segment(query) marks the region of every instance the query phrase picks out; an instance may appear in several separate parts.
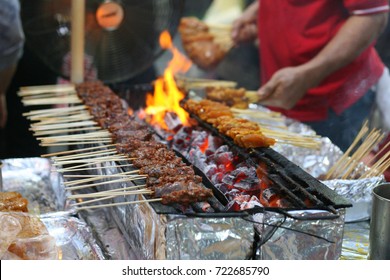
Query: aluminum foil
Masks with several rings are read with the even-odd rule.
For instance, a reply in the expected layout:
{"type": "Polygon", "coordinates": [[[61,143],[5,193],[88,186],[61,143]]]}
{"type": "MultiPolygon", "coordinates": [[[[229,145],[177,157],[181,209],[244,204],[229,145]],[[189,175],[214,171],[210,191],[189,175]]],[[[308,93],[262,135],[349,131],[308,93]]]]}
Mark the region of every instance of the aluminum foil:
{"type": "Polygon", "coordinates": [[[99,209],[92,209],[79,212],[80,219],[89,225],[93,229],[93,233],[105,257],[106,258],[112,260],[121,260],[136,259],[136,257],[125,238],[113,219],[110,208],[103,208],[99,209]]]}
{"type": "Polygon", "coordinates": [[[365,260],[368,258],[369,240],[370,226],[369,222],[365,221],[365,222],[350,223],[346,223],[344,229],[344,235],[342,247],[342,253],[340,259],[345,260],[365,260]]]}
{"type": "MultiPolygon", "coordinates": [[[[113,218],[127,241],[132,252],[132,256],[136,259],[246,259],[252,252],[252,248],[254,232],[253,225],[239,218],[188,218],[184,216],[158,214],[149,203],[137,203],[112,207],[110,211],[113,218]]],[[[97,169],[91,174],[116,174],[123,171],[113,162],[97,165],[107,167],[103,169],[97,169]]],[[[125,182],[108,184],[97,188],[100,190],[118,189],[135,185],[145,184],[142,180],[137,182],[125,182]]],[[[110,202],[119,203],[124,203],[139,200],[145,200],[145,197],[141,195],[132,195],[128,196],[116,197],[110,202]]]]}
{"type": "Polygon", "coordinates": [[[351,201],[353,206],[346,209],[346,222],[350,222],[359,221],[369,220],[371,215],[372,201],[372,189],[380,183],[384,182],[384,177],[383,176],[379,177],[375,177],[363,179],[355,180],[335,180],[321,181],[330,188],[334,190],[339,194],[351,201]]]}
{"type": "Polygon", "coordinates": [[[53,215],[53,216],[40,219],[44,223],[48,230],[50,235],[55,238],[59,251],[59,259],[66,260],[96,260],[105,259],[105,258],[99,246],[96,242],[87,224],[79,219],[74,217],[59,215],[53,215]]]}
{"type": "MultiPolygon", "coordinates": [[[[319,178],[328,172],[329,170],[344,153],[326,137],[320,138],[321,144],[320,149],[316,150],[283,144],[277,144],[271,148],[284,156],[292,162],[296,164],[315,178],[319,178]]],[[[380,176],[363,179],[353,179],[343,180],[339,179],[331,180],[320,180],[326,185],[340,195],[350,201],[353,207],[346,209],[346,214],[345,221],[349,222],[367,220],[370,218],[372,201],[372,189],[380,183],[384,182],[384,177],[380,176]]],[[[289,131],[295,132],[304,135],[314,135],[315,133],[310,127],[304,124],[285,117],[280,124],[286,125],[289,131]]],[[[362,163],[351,174],[350,178],[352,178],[369,168],[362,163]]],[[[251,105],[251,109],[261,111],[268,110],[261,106],[255,105],[251,105]]]]}
{"type": "Polygon", "coordinates": [[[340,258],[343,237],[344,219],[344,209],[338,210],[339,217],[335,219],[327,219],[330,213],[325,211],[292,211],[288,213],[300,219],[287,217],[281,214],[270,212],[266,212],[263,214],[256,214],[253,219],[259,224],[254,227],[260,236],[260,246],[258,249],[258,258],[262,260],[335,260],[340,258]]]}
{"type": "Polygon", "coordinates": [[[233,218],[192,218],[172,217],[167,221],[166,230],[166,245],[167,259],[176,260],[174,259],[187,260],[197,259],[200,260],[217,260],[224,259],[228,260],[247,259],[252,258],[252,248],[254,240],[254,229],[252,223],[237,217],[233,218]]]}
{"type": "Polygon", "coordinates": [[[60,211],[65,212],[72,212],[73,210],[69,202],[66,198],[68,194],[64,189],[62,176],[56,172],[49,159],[39,158],[18,158],[14,159],[7,159],[3,160],[2,176],[3,178],[3,191],[15,191],[21,193],[29,202],[28,206],[29,212],[35,214],[43,216],[60,211]]]}

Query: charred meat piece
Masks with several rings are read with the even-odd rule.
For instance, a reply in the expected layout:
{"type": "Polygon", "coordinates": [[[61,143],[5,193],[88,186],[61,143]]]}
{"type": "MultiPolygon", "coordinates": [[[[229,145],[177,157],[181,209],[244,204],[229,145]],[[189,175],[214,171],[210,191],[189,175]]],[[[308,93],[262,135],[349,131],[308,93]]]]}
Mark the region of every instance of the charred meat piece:
{"type": "Polygon", "coordinates": [[[176,182],[176,183],[159,188],[156,188],[156,192],[155,195],[162,198],[162,204],[179,203],[185,205],[187,205],[193,202],[205,201],[209,198],[213,196],[213,194],[211,190],[200,186],[193,182],[186,183],[176,182]]]}
{"type": "Polygon", "coordinates": [[[173,168],[173,166],[167,165],[163,164],[165,165],[155,166],[146,166],[141,168],[139,172],[141,174],[145,174],[151,177],[169,176],[182,175],[195,175],[195,173],[193,169],[189,166],[184,165],[173,168]]]}

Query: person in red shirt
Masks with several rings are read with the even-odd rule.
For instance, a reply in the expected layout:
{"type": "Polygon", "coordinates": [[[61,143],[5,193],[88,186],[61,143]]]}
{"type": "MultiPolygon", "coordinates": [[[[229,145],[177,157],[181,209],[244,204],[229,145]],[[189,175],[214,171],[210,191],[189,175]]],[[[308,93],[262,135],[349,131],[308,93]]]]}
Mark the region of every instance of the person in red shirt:
{"type": "Polygon", "coordinates": [[[384,70],[384,66],[374,48],[375,40],[386,26],[389,8],[388,0],[258,0],[253,3],[233,25],[232,35],[233,41],[237,44],[259,38],[261,78],[262,85],[258,91],[262,104],[281,112],[286,116],[308,124],[320,135],[327,136],[344,151],[349,147],[374,104],[375,96],[371,89],[378,81],[384,70]]]}

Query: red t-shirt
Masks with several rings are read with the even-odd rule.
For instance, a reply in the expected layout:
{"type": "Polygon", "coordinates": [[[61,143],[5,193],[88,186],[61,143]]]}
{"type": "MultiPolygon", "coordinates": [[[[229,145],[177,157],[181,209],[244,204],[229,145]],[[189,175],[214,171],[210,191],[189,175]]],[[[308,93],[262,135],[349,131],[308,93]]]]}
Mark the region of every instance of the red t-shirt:
{"type": "MultiPolygon", "coordinates": [[[[334,36],[350,15],[364,15],[376,13],[387,12],[389,8],[387,0],[260,0],[259,19],[260,60],[261,64],[261,79],[263,84],[269,80],[276,71],[284,67],[300,65],[312,59],[334,36]]],[[[328,77],[317,87],[309,90],[305,96],[290,110],[282,110],[278,108],[271,108],[283,113],[287,116],[302,121],[313,121],[326,119],[329,107],[333,109],[336,113],[340,113],[349,107],[366,93],[370,87],[376,83],[383,71],[384,66],[374,48],[370,46],[356,58],[353,62],[332,74],[328,77]]]]}

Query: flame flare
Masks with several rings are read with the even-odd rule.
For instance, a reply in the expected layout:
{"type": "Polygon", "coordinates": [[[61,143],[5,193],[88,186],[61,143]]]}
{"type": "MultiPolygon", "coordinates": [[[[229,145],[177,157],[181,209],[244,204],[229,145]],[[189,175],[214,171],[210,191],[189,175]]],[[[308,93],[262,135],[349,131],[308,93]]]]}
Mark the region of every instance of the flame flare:
{"type": "Polygon", "coordinates": [[[165,114],[168,112],[175,112],[184,126],[187,126],[189,117],[188,113],[180,106],[180,102],[186,95],[178,89],[174,77],[175,73],[184,73],[188,71],[193,63],[180,53],[178,49],[173,45],[171,37],[168,31],[163,31],[160,36],[160,44],[162,48],[171,51],[173,56],[164,72],[163,76],[157,79],[154,84],[154,94],[148,94],[146,98],[146,106],[145,113],[150,117],[148,121],[153,125],[158,125],[163,128],[167,129],[164,119],[165,114]]]}

